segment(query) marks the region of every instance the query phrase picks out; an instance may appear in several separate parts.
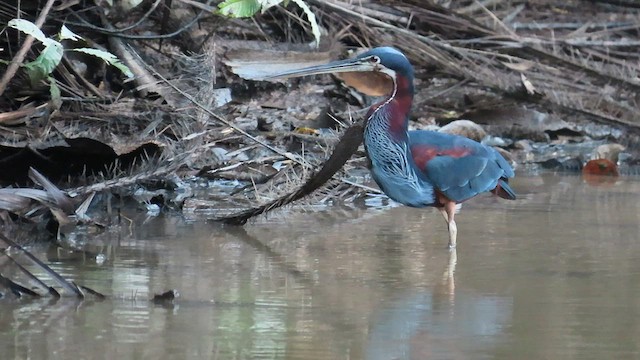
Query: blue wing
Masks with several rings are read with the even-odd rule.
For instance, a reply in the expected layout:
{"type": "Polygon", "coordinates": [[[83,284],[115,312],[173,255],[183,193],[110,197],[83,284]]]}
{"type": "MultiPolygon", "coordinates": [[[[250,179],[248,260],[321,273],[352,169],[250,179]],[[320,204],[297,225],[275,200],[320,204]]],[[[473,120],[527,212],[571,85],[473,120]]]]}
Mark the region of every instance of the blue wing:
{"type": "Polygon", "coordinates": [[[414,161],[418,167],[437,190],[453,201],[461,202],[483,192],[502,189],[500,196],[511,199],[515,199],[515,194],[508,186],[507,179],[514,176],[513,170],[507,161],[494,149],[464,137],[431,131],[409,131],[409,145],[414,161]]]}

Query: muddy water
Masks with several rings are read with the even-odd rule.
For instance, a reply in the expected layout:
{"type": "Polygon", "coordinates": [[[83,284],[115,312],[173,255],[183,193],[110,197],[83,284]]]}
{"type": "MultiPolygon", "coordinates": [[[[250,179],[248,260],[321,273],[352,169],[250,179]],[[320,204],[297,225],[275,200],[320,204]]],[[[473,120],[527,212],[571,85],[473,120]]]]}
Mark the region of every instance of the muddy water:
{"type": "Polygon", "coordinates": [[[447,234],[442,218],[436,211],[401,208],[350,208],[300,209],[269,216],[238,230],[159,216],[131,228],[131,232],[101,249],[108,258],[100,265],[91,257],[71,257],[49,252],[46,256],[55,269],[78,282],[112,296],[104,301],[0,301],[0,345],[2,359],[204,359],[640,359],[640,179],[623,179],[613,186],[591,187],[577,177],[520,177],[514,184],[522,199],[512,203],[485,196],[465,204],[458,218],[458,250],[454,254],[445,249],[447,234]],[[146,299],[173,287],[182,294],[173,305],[154,305],[146,299]]]}

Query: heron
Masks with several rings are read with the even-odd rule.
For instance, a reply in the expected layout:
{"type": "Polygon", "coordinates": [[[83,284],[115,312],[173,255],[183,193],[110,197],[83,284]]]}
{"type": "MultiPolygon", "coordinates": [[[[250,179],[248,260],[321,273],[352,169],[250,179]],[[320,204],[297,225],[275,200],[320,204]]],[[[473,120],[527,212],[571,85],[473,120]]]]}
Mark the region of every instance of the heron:
{"type": "Polygon", "coordinates": [[[462,136],[426,130],[408,130],[408,124],[414,93],[414,69],[407,57],[398,49],[391,47],[377,47],[350,59],[334,61],[326,64],[283,72],[269,76],[269,80],[332,73],[341,78],[346,84],[367,95],[383,98],[370,107],[365,117],[363,141],[372,177],[379,187],[390,199],[407,206],[417,208],[434,207],[438,209],[446,221],[449,235],[448,247],[454,250],[457,244],[457,228],[455,217],[459,204],[482,193],[490,192],[503,199],[516,200],[516,195],[508,183],[508,179],[514,176],[513,168],[496,149],[462,136]]]}

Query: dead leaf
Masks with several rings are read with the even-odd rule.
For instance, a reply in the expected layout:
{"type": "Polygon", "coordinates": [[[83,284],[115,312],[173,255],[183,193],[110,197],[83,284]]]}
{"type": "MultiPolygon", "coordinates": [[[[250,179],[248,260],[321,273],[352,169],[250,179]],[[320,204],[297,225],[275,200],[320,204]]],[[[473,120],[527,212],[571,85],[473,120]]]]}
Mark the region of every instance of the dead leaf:
{"type": "Polygon", "coordinates": [[[518,63],[513,63],[501,62],[504,66],[515,71],[522,72],[524,72],[530,70],[535,64],[534,62],[526,60],[518,63]]]}
{"type": "Polygon", "coordinates": [[[523,73],[520,74],[520,75],[523,87],[529,95],[534,95],[539,94],[533,85],[523,73]]]}

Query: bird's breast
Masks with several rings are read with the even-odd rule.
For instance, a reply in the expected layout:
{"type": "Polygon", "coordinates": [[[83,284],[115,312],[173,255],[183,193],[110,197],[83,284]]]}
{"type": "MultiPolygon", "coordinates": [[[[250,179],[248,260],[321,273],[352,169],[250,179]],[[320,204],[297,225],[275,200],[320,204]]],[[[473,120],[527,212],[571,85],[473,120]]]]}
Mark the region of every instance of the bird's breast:
{"type": "Polygon", "coordinates": [[[366,126],[364,137],[365,149],[369,160],[371,175],[383,192],[393,200],[408,206],[421,207],[432,205],[435,201],[433,188],[420,172],[410,155],[407,141],[395,139],[384,127],[366,126]]]}

